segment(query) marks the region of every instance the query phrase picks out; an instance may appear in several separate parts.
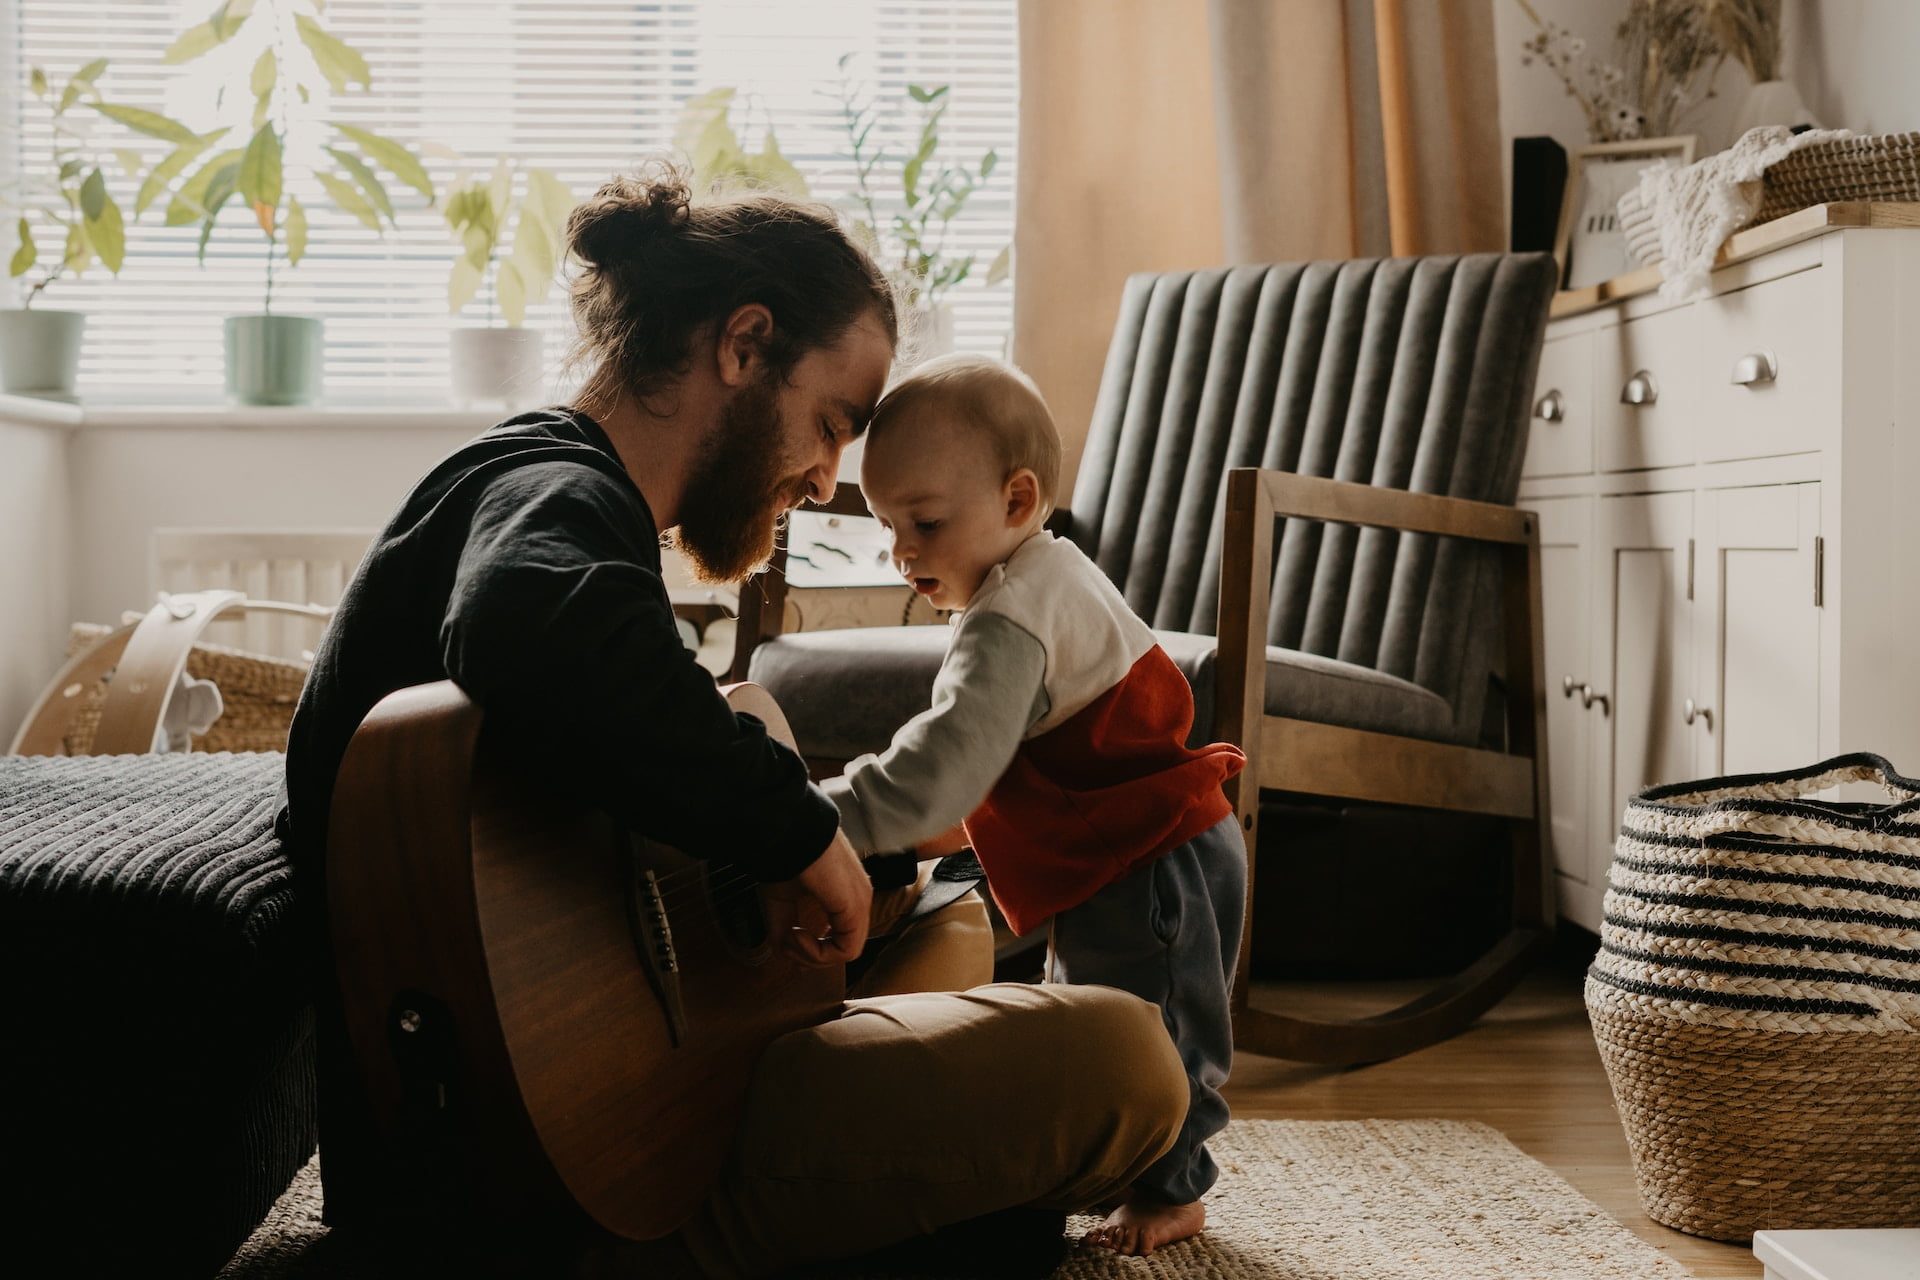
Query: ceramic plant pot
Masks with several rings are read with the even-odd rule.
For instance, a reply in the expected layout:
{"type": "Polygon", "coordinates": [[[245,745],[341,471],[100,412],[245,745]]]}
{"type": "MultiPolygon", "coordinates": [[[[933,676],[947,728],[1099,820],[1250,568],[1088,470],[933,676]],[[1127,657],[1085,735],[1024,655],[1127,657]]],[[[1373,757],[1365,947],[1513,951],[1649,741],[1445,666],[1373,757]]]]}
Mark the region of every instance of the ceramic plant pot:
{"type": "Polygon", "coordinates": [[[73,399],[85,321],[84,313],[40,308],[0,311],[0,390],[10,393],[55,398],[73,399]]]}
{"type": "Polygon", "coordinates": [[[225,322],[225,343],[227,395],[237,403],[248,405],[303,405],[313,402],[321,394],[324,350],[323,320],[316,317],[259,314],[228,317],[225,322]]]}
{"type": "Polygon", "coordinates": [[[453,400],[462,406],[494,402],[510,409],[531,406],[540,400],[545,389],[544,332],[533,328],[467,327],[454,329],[450,335],[450,381],[453,400]]]}

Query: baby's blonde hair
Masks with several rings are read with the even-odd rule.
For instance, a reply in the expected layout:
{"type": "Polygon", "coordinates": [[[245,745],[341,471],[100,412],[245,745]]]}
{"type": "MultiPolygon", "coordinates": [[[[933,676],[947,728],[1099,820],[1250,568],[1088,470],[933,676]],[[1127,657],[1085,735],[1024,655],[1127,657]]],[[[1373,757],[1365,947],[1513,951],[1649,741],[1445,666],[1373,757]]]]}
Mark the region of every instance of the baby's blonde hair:
{"type": "Polygon", "coordinates": [[[1064,452],[1059,432],[1040,392],[1031,379],[1015,366],[980,355],[957,353],[924,362],[888,390],[876,408],[867,431],[869,439],[882,435],[890,424],[910,420],[934,405],[953,410],[959,419],[982,434],[995,448],[1004,478],[1025,467],[1035,473],[1043,515],[1053,509],[1064,452]]]}

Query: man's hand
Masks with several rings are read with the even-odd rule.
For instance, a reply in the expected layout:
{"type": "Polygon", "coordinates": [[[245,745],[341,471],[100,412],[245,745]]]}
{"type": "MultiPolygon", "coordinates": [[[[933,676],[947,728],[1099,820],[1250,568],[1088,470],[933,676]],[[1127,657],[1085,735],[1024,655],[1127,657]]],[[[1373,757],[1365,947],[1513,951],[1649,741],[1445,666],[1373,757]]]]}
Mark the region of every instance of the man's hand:
{"type": "Polygon", "coordinates": [[[764,886],[772,935],[809,966],[820,967],[851,961],[861,953],[867,939],[873,887],[858,857],[842,832],[838,832],[826,850],[796,878],[764,886]]]}

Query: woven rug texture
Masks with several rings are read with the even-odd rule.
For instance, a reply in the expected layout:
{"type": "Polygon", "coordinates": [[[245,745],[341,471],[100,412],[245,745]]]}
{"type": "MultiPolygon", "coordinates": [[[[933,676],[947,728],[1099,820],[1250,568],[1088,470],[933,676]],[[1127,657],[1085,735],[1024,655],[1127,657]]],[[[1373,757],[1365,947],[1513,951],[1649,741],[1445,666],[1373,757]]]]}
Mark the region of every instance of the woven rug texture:
{"type": "MultiPolygon", "coordinates": [[[[1689,1270],[1643,1242],[1555,1174],[1485,1124],[1441,1120],[1295,1121],[1237,1120],[1211,1145],[1223,1173],[1208,1201],[1209,1225],[1203,1235],[1142,1258],[1127,1258],[1078,1244],[1055,1274],[1058,1280],[1621,1280],[1685,1280],[1689,1270]]],[[[319,1223],[320,1193],[316,1164],[309,1164],[217,1280],[372,1280],[383,1275],[377,1259],[353,1256],[319,1223]]],[[[1078,1237],[1098,1219],[1072,1218],[1068,1234],[1078,1237]]]]}

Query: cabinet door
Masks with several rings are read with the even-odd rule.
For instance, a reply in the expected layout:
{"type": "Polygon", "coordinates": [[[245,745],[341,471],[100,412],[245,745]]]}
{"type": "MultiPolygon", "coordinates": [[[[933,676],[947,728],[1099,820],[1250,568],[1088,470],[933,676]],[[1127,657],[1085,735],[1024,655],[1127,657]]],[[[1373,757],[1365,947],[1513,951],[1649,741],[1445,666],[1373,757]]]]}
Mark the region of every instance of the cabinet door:
{"type": "Polygon", "coordinates": [[[1590,717],[1595,713],[1583,704],[1581,689],[1591,683],[1592,634],[1590,620],[1593,497],[1569,497],[1524,502],[1539,515],[1542,580],[1550,817],[1555,867],[1562,881],[1562,909],[1566,912],[1570,893],[1590,883],[1591,858],[1588,813],[1591,786],[1590,717]]]}
{"type": "Polygon", "coordinates": [[[1533,395],[1533,405],[1523,469],[1524,476],[1579,475],[1593,470],[1591,405],[1592,353],[1591,334],[1582,332],[1549,339],[1544,344],[1533,395]]]}
{"type": "Polygon", "coordinates": [[[1686,720],[1685,700],[1691,698],[1695,770],[1700,776],[1776,771],[1807,765],[1819,759],[1820,606],[1816,600],[1816,541],[1820,525],[1818,483],[1703,491],[1697,520],[1700,636],[1692,691],[1683,695],[1681,717],[1686,720]]]}
{"type": "Polygon", "coordinates": [[[1690,555],[1694,496],[1691,492],[1598,499],[1594,637],[1605,649],[1594,684],[1593,749],[1605,787],[1595,798],[1592,844],[1596,861],[1590,873],[1603,885],[1614,836],[1629,796],[1648,786],[1688,779],[1694,770],[1690,737],[1675,711],[1692,676],[1692,621],[1690,555]]]}
{"type": "Polygon", "coordinates": [[[1834,413],[1839,402],[1839,330],[1829,271],[1815,268],[1703,301],[1701,432],[1701,461],[1716,461],[1812,452],[1832,438],[1834,413]]]}

